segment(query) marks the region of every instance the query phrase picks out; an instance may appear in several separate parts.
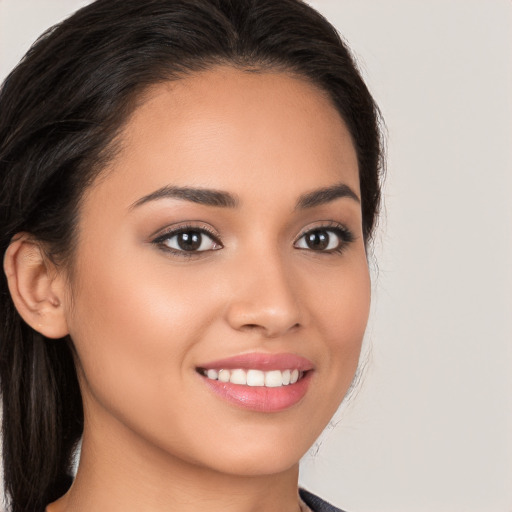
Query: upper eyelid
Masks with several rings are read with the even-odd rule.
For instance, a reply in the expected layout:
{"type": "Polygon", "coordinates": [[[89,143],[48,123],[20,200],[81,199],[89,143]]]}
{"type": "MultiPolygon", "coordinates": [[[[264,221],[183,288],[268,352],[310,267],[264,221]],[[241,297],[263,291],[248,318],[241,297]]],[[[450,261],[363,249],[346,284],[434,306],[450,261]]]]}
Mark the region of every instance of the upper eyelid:
{"type": "Polygon", "coordinates": [[[195,225],[189,224],[175,226],[177,225],[168,226],[164,228],[157,231],[150,236],[150,240],[153,242],[174,236],[182,232],[191,231],[199,231],[209,236],[217,242],[220,243],[220,236],[213,228],[209,227],[204,224],[195,225]]]}
{"type": "Polygon", "coordinates": [[[334,230],[340,230],[346,233],[347,235],[354,236],[352,230],[345,225],[339,222],[330,220],[331,221],[317,221],[320,222],[318,225],[309,225],[301,230],[299,235],[295,238],[298,240],[308,233],[312,231],[319,230],[327,230],[325,231],[334,230]]]}

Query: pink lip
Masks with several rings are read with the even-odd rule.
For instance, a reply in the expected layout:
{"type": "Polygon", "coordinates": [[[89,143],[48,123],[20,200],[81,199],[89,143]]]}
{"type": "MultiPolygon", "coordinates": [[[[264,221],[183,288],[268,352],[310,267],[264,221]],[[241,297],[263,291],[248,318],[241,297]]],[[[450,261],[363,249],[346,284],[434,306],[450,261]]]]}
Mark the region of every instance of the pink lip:
{"type": "Polygon", "coordinates": [[[313,372],[313,364],[305,358],[292,354],[272,354],[252,353],[214,361],[202,365],[198,368],[207,369],[258,369],[264,371],[274,370],[297,369],[307,373],[294,384],[280,387],[254,387],[222,382],[210,379],[198,373],[198,375],[208,387],[212,391],[223,399],[239,407],[253,411],[269,413],[282,411],[291,407],[301,401],[307,392],[313,372]]]}
{"type": "Polygon", "coordinates": [[[298,355],[287,353],[274,354],[262,353],[249,353],[218,360],[199,365],[198,368],[209,369],[256,369],[264,371],[275,370],[297,369],[300,371],[307,371],[313,369],[313,365],[311,361],[298,355]]]}

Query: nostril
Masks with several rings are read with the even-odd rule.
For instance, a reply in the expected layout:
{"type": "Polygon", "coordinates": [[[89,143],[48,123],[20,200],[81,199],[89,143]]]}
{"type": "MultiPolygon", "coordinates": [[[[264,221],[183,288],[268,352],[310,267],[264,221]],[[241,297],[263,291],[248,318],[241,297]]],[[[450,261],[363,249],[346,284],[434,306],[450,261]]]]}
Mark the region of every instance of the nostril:
{"type": "Polygon", "coordinates": [[[287,329],[276,326],[273,329],[271,326],[267,326],[251,323],[240,326],[240,330],[248,332],[259,332],[259,331],[263,332],[265,337],[270,338],[281,336],[286,332],[294,331],[300,327],[300,323],[296,323],[287,329]]]}
{"type": "Polygon", "coordinates": [[[252,294],[249,300],[244,300],[237,296],[230,301],[226,309],[226,319],[229,325],[234,329],[248,333],[261,332],[266,337],[273,337],[280,336],[295,330],[302,325],[303,310],[292,296],[274,296],[268,294],[252,294]]]}
{"type": "Polygon", "coordinates": [[[249,332],[262,330],[265,329],[261,326],[260,325],[251,323],[252,324],[245,324],[240,327],[241,332],[242,331],[249,332]]]}

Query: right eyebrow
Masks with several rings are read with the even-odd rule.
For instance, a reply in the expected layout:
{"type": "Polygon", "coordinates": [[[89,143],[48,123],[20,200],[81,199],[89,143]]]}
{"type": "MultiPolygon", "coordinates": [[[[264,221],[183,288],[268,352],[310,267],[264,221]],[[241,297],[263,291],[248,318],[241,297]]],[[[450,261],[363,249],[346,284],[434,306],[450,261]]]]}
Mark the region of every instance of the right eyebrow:
{"type": "Polygon", "coordinates": [[[130,210],[144,204],[156,200],[166,198],[180,199],[209,206],[231,208],[235,208],[239,206],[240,202],[236,196],[227,192],[211,189],[187,187],[165,186],[139,199],[130,206],[130,210]]]}

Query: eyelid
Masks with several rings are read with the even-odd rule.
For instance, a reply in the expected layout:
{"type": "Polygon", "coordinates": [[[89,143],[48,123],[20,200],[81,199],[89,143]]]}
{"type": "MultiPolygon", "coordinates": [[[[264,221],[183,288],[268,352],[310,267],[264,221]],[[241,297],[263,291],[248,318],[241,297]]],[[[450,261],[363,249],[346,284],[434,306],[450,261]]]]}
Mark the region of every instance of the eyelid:
{"type": "Polygon", "coordinates": [[[148,237],[148,241],[152,242],[161,237],[165,237],[171,233],[179,232],[189,230],[196,230],[203,231],[207,234],[215,238],[220,239],[220,235],[212,226],[205,222],[200,220],[188,220],[186,221],[178,222],[171,224],[152,232],[148,237]]]}

